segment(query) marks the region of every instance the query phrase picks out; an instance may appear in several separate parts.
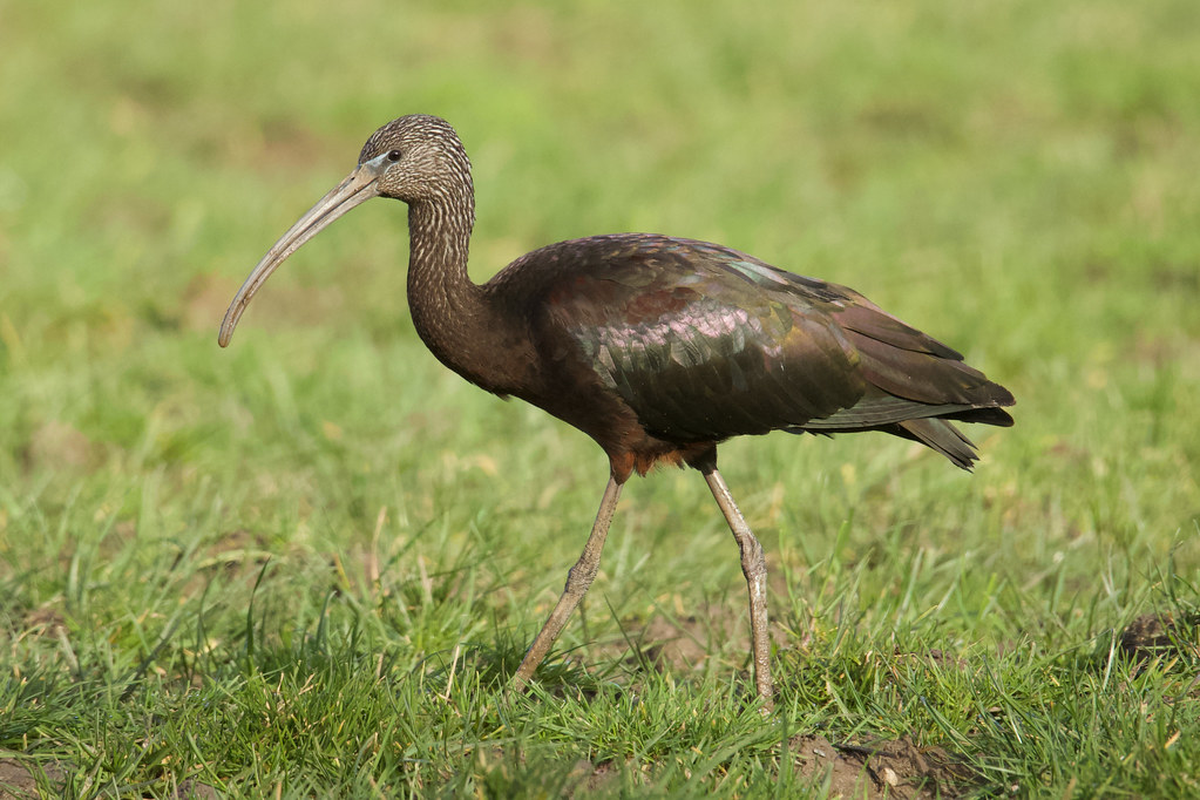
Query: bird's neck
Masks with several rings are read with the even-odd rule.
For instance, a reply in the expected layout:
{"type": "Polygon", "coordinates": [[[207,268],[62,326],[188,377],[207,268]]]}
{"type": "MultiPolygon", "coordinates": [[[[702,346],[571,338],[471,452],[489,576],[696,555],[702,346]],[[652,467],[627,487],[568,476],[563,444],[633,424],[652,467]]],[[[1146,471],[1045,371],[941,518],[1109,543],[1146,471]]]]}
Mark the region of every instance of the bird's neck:
{"type": "Polygon", "coordinates": [[[468,380],[493,391],[503,391],[490,371],[496,355],[488,353],[498,324],[496,311],[488,303],[483,288],[470,280],[467,269],[469,241],[473,222],[473,202],[469,195],[452,199],[414,203],[409,205],[410,261],[407,282],[408,301],[415,328],[426,345],[441,362],[468,380]]]}

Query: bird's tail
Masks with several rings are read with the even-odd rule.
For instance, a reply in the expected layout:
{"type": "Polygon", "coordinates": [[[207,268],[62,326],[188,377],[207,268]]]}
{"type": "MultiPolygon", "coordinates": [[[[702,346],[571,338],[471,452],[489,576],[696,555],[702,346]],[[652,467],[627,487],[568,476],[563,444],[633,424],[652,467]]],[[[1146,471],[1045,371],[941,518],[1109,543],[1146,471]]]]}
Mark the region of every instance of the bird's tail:
{"type": "Polygon", "coordinates": [[[934,418],[921,418],[901,421],[895,424],[894,428],[889,428],[888,432],[906,438],[917,441],[940,453],[962,469],[971,471],[973,464],[978,458],[975,445],[952,424],[944,419],[934,418]]]}

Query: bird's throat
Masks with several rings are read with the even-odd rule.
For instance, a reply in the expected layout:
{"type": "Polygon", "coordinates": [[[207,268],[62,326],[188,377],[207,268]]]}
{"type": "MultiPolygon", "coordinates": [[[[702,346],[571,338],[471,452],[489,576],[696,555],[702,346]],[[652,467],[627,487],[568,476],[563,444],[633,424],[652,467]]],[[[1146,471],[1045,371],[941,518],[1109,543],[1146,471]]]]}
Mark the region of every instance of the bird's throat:
{"type": "Polygon", "coordinates": [[[493,376],[491,366],[495,361],[495,336],[503,326],[495,309],[488,303],[483,287],[471,281],[467,268],[471,220],[469,211],[439,203],[413,203],[409,210],[410,260],[407,281],[408,302],[415,328],[425,344],[443,364],[473,383],[494,392],[504,392],[493,376]]]}

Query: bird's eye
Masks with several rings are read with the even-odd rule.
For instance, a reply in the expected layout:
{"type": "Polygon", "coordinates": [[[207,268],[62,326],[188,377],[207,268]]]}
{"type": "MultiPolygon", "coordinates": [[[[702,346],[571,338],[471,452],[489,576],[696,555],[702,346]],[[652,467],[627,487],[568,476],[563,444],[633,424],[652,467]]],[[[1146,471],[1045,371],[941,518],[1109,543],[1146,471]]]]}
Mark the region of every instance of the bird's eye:
{"type": "Polygon", "coordinates": [[[388,152],[386,156],[387,160],[393,163],[397,162],[401,159],[402,155],[401,151],[397,149],[393,149],[388,152]]]}

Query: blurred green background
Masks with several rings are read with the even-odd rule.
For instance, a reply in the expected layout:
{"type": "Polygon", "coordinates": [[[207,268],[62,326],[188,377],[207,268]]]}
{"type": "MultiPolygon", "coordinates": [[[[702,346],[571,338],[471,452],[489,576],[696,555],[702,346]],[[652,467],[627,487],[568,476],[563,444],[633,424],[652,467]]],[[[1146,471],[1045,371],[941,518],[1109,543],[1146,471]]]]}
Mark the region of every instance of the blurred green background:
{"type": "MultiPolygon", "coordinates": [[[[810,625],[830,636],[837,625],[820,610],[850,597],[868,640],[935,620],[934,645],[991,648],[1029,636],[1050,651],[1075,648],[1151,609],[1187,616],[1200,572],[1200,6],[1190,0],[959,3],[579,2],[108,3],[71,5],[0,0],[0,593],[0,650],[15,676],[38,674],[57,687],[153,680],[144,705],[157,713],[238,663],[270,671],[253,653],[290,653],[292,631],[312,631],[323,618],[375,637],[345,645],[352,654],[388,653],[402,672],[467,641],[505,663],[538,626],[582,542],[605,478],[606,460],[588,439],[533,409],[497,402],[443,370],[415,338],[403,299],[407,240],[400,204],[371,202],[292,258],[256,299],[227,352],[214,341],[226,303],[267,246],[352,167],[367,134],[401,113],[437,113],[455,124],[474,161],[479,212],[470,269],[478,281],[539,244],[597,233],[642,229],[721,242],[791,270],[845,284],[959,350],[1018,397],[1015,429],[971,431],[985,456],[972,479],[887,436],[752,439],[723,447],[721,465],[781,577],[773,611],[794,624],[791,648],[810,625]]],[[[586,626],[568,626],[585,663],[619,663],[623,626],[711,602],[737,617],[743,608],[736,552],[697,475],[669,472],[630,485],[586,626]]],[[[87,763],[104,728],[81,708],[128,721],[128,707],[74,697],[31,712],[17,688],[3,747],[87,763]],[[49,731],[83,718],[66,738],[49,731]]],[[[738,648],[717,649],[725,678],[745,662],[738,648]]],[[[783,687],[795,710],[821,706],[810,691],[783,687]]],[[[296,780],[280,765],[270,779],[296,780]]]]}

